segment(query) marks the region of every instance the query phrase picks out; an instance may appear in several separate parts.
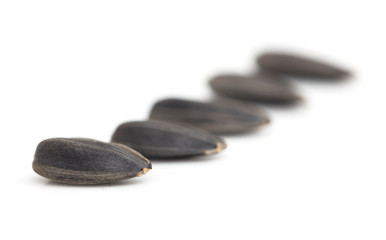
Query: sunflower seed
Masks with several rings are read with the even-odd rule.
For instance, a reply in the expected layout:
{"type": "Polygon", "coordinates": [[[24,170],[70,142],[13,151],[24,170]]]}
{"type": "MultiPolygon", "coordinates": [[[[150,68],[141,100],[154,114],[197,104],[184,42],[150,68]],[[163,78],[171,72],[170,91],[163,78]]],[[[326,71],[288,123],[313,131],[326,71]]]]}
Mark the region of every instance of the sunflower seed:
{"type": "Polygon", "coordinates": [[[184,123],[196,126],[216,134],[230,134],[241,133],[253,130],[262,125],[269,123],[269,119],[261,109],[257,108],[253,108],[244,104],[238,104],[229,102],[217,103],[208,103],[179,99],[166,99],[156,103],[153,107],[150,114],[150,119],[170,121],[184,123]]]}
{"type": "Polygon", "coordinates": [[[201,129],[185,125],[174,124],[160,121],[155,121],[151,120],[149,121],[128,122],[120,125],[116,130],[112,137],[112,142],[115,142],[127,145],[141,152],[145,156],[149,158],[171,158],[186,157],[198,155],[206,155],[219,152],[226,148],[226,145],[222,139],[212,134],[201,129]]]}
{"type": "Polygon", "coordinates": [[[281,85],[281,86],[293,89],[295,88],[294,85],[293,81],[288,80],[286,77],[277,73],[270,71],[259,70],[254,76],[251,76],[251,79],[252,78],[259,81],[266,81],[275,82],[275,84],[281,85]]]}
{"type": "Polygon", "coordinates": [[[57,182],[72,184],[102,184],[130,178],[140,176],[147,173],[152,167],[151,162],[140,154],[129,147],[119,144],[106,143],[90,139],[72,138],[54,138],[42,141],[37,147],[33,163],[33,170],[40,175],[57,182]]]}
{"type": "Polygon", "coordinates": [[[211,79],[209,83],[213,90],[219,94],[225,96],[242,100],[287,104],[296,102],[302,99],[296,92],[286,79],[279,79],[272,76],[274,75],[268,76],[266,72],[265,74],[251,77],[238,75],[221,75],[211,79]]]}
{"type": "Polygon", "coordinates": [[[310,77],[329,78],[333,79],[344,78],[351,74],[347,71],[324,62],[319,61],[299,56],[289,54],[281,53],[266,53],[259,57],[257,61],[261,68],[267,70],[285,74],[303,77],[310,77]]]}

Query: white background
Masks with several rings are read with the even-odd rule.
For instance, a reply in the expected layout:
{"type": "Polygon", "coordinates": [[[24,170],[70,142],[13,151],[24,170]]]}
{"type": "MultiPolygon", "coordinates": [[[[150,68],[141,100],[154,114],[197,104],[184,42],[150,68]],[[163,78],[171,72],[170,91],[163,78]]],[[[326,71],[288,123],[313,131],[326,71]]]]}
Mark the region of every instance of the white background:
{"type": "Polygon", "coordinates": [[[7,239],[317,239],[386,239],[386,156],[384,147],[386,87],[385,71],[386,41],[385,28],[386,18],[384,1],[170,1],[85,1],[81,0],[51,1],[13,1],[1,0],[0,5],[0,36],[1,172],[0,239],[7,239]],[[299,89],[307,100],[302,106],[287,109],[269,108],[273,123],[254,134],[226,137],[229,149],[213,157],[180,161],[154,162],[152,171],[143,177],[104,186],[70,186],[53,183],[35,174],[31,166],[36,145],[44,139],[54,137],[85,137],[108,141],[116,126],[125,121],[146,119],[153,102],[169,96],[206,100],[212,96],[207,84],[208,78],[222,72],[248,73],[255,69],[254,58],[266,49],[284,49],[310,55],[345,66],[355,72],[356,77],[344,83],[323,83],[299,81],[299,89]]]}

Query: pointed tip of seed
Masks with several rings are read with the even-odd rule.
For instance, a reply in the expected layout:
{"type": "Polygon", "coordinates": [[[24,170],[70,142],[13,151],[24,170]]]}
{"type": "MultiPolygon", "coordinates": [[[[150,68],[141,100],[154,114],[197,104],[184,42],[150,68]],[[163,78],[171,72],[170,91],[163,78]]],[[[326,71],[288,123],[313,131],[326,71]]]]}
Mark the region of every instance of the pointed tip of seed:
{"type": "Polygon", "coordinates": [[[222,151],[227,147],[225,143],[223,142],[218,142],[216,143],[216,147],[215,149],[211,149],[204,152],[205,155],[208,155],[221,152],[222,151]]]}
{"type": "Polygon", "coordinates": [[[140,170],[139,174],[138,172],[136,176],[139,177],[144,175],[150,171],[152,169],[150,168],[143,168],[141,172],[140,170]]]}
{"type": "Polygon", "coordinates": [[[354,73],[351,71],[343,69],[335,69],[336,75],[335,73],[335,78],[339,79],[343,79],[350,78],[354,76],[354,73]]]}
{"type": "Polygon", "coordinates": [[[263,126],[267,125],[271,123],[271,120],[267,118],[265,119],[264,119],[261,125],[263,126]]]}
{"type": "Polygon", "coordinates": [[[224,148],[225,150],[227,146],[226,145],[224,142],[217,142],[216,146],[217,144],[216,152],[220,152],[224,150],[224,148]]]}

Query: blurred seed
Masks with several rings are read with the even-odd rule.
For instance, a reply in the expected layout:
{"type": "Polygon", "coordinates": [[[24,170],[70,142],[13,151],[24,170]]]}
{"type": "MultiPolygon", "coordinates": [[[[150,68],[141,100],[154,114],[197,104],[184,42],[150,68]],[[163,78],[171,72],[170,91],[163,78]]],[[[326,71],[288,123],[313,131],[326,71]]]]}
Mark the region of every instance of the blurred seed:
{"type": "Polygon", "coordinates": [[[260,56],[257,61],[261,68],[266,70],[273,71],[278,73],[291,75],[303,77],[311,77],[328,78],[335,79],[348,77],[351,74],[347,71],[327,63],[299,56],[289,54],[281,53],[267,53],[260,56]]]}
{"type": "Polygon", "coordinates": [[[211,79],[209,83],[213,90],[220,95],[243,100],[286,104],[295,103],[302,99],[296,92],[291,84],[285,79],[274,77],[274,75],[268,75],[268,73],[250,77],[238,75],[221,75],[211,79]]]}
{"type": "Polygon", "coordinates": [[[166,122],[149,120],[149,121],[128,122],[120,125],[116,130],[112,137],[112,142],[120,143],[131,147],[139,151],[145,156],[149,158],[171,158],[186,157],[200,155],[206,155],[220,152],[226,148],[226,144],[221,138],[203,130],[192,126],[175,124],[166,122]]]}
{"type": "Polygon", "coordinates": [[[294,83],[282,75],[279,74],[271,71],[269,71],[260,70],[253,76],[250,77],[252,78],[259,81],[266,81],[275,82],[275,84],[281,85],[281,86],[289,88],[294,90],[294,83]]]}
{"type": "Polygon", "coordinates": [[[116,181],[140,176],[146,174],[152,167],[151,162],[140,154],[132,149],[124,145],[107,143],[89,139],[73,138],[55,138],[42,141],[37,147],[32,167],[35,172],[40,175],[53,181],[70,184],[99,184],[108,183],[116,181]]]}
{"type": "Polygon", "coordinates": [[[253,130],[262,125],[269,123],[269,119],[261,109],[257,108],[253,108],[244,104],[239,104],[227,102],[219,103],[208,103],[179,99],[166,99],[156,103],[153,107],[150,114],[150,119],[170,121],[184,123],[196,126],[216,134],[233,134],[247,132],[253,130]]]}

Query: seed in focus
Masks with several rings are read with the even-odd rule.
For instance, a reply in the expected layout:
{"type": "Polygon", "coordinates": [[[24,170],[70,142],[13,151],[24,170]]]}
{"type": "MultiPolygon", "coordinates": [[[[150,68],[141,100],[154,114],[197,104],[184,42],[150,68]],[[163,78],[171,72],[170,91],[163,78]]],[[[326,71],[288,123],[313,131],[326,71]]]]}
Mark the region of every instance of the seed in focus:
{"type": "Polygon", "coordinates": [[[128,147],[120,144],[110,143],[106,143],[90,139],[72,138],[55,138],[42,141],[37,147],[33,163],[33,170],[40,175],[57,182],[71,184],[101,184],[108,183],[140,176],[146,174],[152,167],[151,162],[139,153],[128,147]]]}

